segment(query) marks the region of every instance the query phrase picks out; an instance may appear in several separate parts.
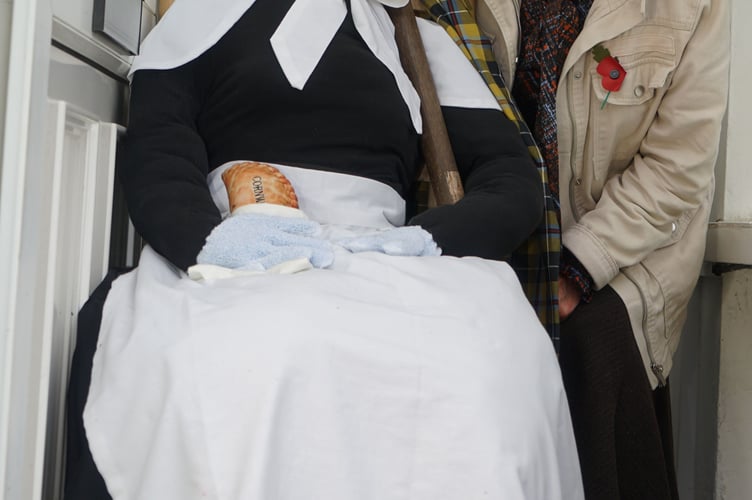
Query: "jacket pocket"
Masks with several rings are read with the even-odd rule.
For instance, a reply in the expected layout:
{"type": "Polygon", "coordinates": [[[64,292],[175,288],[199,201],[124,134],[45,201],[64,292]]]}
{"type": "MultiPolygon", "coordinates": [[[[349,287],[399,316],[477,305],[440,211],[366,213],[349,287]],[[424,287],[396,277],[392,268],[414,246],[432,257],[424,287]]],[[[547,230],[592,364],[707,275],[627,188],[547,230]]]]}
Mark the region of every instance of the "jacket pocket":
{"type": "Polygon", "coordinates": [[[603,86],[601,75],[597,73],[595,60],[592,61],[591,76],[592,96],[590,113],[593,126],[595,179],[603,182],[612,175],[619,173],[631,164],[631,160],[638,152],[642,141],[655,118],[662,97],[668,87],[675,66],[672,54],[653,51],[622,55],[615,54],[626,71],[626,75],[619,90],[609,93],[603,86]]]}
{"type": "Polygon", "coordinates": [[[661,249],[674,244],[682,239],[689,225],[697,213],[698,209],[694,209],[688,210],[682,213],[680,217],[670,223],[670,232],[667,241],[656,249],[661,249]]]}
{"type": "Polygon", "coordinates": [[[711,184],[707,197],[698,208],[686,212],[682,216],[671,242],[655,251],[640,263],[622,270],[625,276],[633,282],[640,292],[643,309],[643,329],[652,366],[653,371],[659,379],[668,375],[686,317],[687,307],[698,278],[703,260],[707,223],[712,200],[713,187],[711,184]]]}
{"type": "Polygon", "coordinates": [[[602,83],[602,76],[596,72],[593,75],[593,86],[595,97],[599,104],[603,106],[602,110],[609,106],[639,106],[649,101],[655,97],[657,89],[664,87],[674,67],[672,63],[661,59],[647,58],[642,60],[638,60],[631,63],[620,62],[626,71],[626,75],[620,89],[614,92],[608,93],[602,83]]]}
{"type": "MultiPolygon", "coordinates": [[[[627,36],[604,42],[604,46],[608,49],[611,55],[616,58],[626,71],[626,76],[619,91],[610,94],[607,102],[616,105],[639,105],[653,98],[655,94],[655,90],[664,86],[667,82],[669,75],[676,65],[676,51],[673,38],[666,35],[645,35],[627,36]]],[[[598,81],[593,83],[597,98],[605,98],[607,92],[601,84],[601,76],[597,72],[597,63],[592,61],[592,75],[598,81]]]]}
{"type": "Polygon", "coordinates": [[[669,331],[667,327],[665,313],[666,298],[660,282],[652,271],[643,262],[621,270],[624,274],[639,290],[643,314],[642,332],[646,342],[647,353],[650,361],[650,368],[658,380],[661,386],[665,385],[667,373],[665,373],[664,363],[667,357],[667,344],[666,339],[669,331]]]}

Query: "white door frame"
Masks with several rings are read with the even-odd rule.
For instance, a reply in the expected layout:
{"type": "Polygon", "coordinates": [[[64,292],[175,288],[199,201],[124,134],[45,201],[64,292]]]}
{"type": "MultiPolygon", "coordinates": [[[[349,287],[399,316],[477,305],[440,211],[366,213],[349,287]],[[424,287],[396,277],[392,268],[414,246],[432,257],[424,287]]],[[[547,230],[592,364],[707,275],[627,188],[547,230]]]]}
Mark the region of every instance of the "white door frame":
{"type": "Polygon", "coordinates": [[[42,143],[45,127],[51,24],[51,8],[49,0],[11,0],[12,16],[9,47],[0,47],[0,65],[7,61],[7,94],[1,97],[6,101],[3,132],[0,141],[1,160],[0,167],[0,278],[4,282],[0,289],[0,498],[4,500],[36,500],[41,497],[47,401],[49,342],[28,327],[28,314],[22,313],[33,309],[35,298],[28,284],[35,281],[21,259],[32,247],[34,242],[24,229],[24,220],[35,202],[34,176],[44,175],[44,147],[42,143]]]}

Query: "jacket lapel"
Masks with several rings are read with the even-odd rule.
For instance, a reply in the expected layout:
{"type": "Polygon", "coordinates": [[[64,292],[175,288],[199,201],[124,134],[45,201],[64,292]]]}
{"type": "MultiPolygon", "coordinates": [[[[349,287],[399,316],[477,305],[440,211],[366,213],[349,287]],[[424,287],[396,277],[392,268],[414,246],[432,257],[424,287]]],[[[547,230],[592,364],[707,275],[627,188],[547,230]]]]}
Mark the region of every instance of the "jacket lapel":
{"type": "MultiPolygon", "coordinates": [[[[566,73],[577,61],[584,54],[590,51],[592,47],[598,43],[611,39],[638,25],[645,17],[646,4],[656,0],[595,0],[582,31],[570,50],[562,71],[562,79],[566,73]]],[[[505,40],[506,57],[500,58],[509,63],[508,72],[517,55],[519,40],[518,20],[520,0],[478,0],[478,7],[479,23],[488,31],[497,36],[501,35],[505,40]]]]}
{"type": "Polygon", "coordinates": [[[569,70],[580,58],[584,54],[588,52],[598,43],[614,38],[632,28],[644,20],[645,12],[645,2],[653,0],[595,0],[580,34],[572,46],[565,62],[560,79],[561,82],[569,70]]]}
{"type": "Polygon", "coordinates": [[[478,24],[486,33],[491,35],[494,41],[494,50],[497,51],[496,58],[502,68],[502,72],[510,87],[514,76],[515,62],[519,48],[519,10],[521,0],[478,0],[476,4],[476,19],[478,24]],[[504,51],[500,55],[498,51],[504,51]]]}

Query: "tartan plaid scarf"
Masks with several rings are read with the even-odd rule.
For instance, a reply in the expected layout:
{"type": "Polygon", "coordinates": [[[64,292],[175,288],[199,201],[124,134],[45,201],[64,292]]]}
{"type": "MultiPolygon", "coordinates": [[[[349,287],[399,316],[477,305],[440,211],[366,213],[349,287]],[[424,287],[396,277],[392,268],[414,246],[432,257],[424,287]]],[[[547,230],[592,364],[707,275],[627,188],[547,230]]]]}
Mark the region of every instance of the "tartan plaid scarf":
{"type": "Polygon", "coordinates": [[[561,239],[557,208],[549,190],[545,163],[532,135],[506,86],[502,75],[493,53],[491,40],[482,34],[475,20],[475,15],[467,0],[420,0],[428,12],[419,14],[436,22],[444,28],[475,67],[493,93],[506,117],[516,124],[540,175],[545,207],[544,218],[531,236],[508,260],[517,273],[526,294],[558,351],[559,331],[558,292],[559,260],[561,248],[561,239]]]}

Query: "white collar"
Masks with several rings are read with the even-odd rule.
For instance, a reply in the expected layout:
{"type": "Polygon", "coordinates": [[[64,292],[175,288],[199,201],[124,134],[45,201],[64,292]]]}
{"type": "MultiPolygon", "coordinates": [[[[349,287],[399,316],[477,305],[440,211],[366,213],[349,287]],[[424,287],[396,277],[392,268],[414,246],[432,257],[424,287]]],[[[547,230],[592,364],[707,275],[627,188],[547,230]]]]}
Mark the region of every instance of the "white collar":
{"type": "MultiPolygon", "coordinates": [[[[177,67],[196,58],[216,43],[256,1],[254,0],[176,0],[168,12],[142,43],[140,54],[134,58],[129,76],[139,69],[168,69],[177,67]]],[[[346,0],[296,0],[270,39],[275,54],[281,67],[292,87],[302,90],[347,14],[346,0]]],[[[414,127],[418,134],[422,132],[419,97],[401,66],[394,36],[394,27],[384,7],[403,7],[410,0],[351,0],[351,8],[355,27],[374,55],[392,72],[399,90],[410,112],[414,127]]]]}

